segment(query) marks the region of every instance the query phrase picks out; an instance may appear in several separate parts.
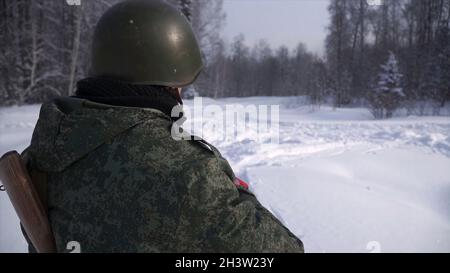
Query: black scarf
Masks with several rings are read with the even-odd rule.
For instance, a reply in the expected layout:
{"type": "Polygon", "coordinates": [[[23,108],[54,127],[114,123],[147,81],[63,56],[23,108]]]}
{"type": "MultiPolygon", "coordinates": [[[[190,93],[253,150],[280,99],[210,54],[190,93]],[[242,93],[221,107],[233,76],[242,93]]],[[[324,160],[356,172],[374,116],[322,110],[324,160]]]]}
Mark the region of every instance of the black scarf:
{"type": "Polygon", "coordinates": [[[108,105],[131,107],[147,108],[151,108],[159,110],[169,116],[174,120],[178,120],[181,116],[177,118],[172,118],[171,114],[173,107],[182,104],[181,99],[167,88],[162,86],[144,85],[139,85],[131,84],[104,78],[87,78],[77,82],[77,89],[74,97],[108,105]]]}

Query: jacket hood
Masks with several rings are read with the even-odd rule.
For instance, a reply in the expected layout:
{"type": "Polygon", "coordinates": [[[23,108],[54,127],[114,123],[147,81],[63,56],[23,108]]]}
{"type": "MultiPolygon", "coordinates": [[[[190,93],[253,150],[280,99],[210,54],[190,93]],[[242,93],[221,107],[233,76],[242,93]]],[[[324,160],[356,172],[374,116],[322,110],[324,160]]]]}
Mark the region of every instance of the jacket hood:
{"type": "Polygon", "coordinates": [[[51,102],[42,105],[38,121],[34,131],[29,151],[34,160],[38,169],[45,172],[59,172],[71,165],[102,145],[110,141],[118,135],[132,128],[149,120],[159,119],[170,128],[172,123],[170,117],[158,110],[147,108],[135,108],[129,107],[113,106],[91,102],[87,100],[67,97],[55,99],[51,102]]]}

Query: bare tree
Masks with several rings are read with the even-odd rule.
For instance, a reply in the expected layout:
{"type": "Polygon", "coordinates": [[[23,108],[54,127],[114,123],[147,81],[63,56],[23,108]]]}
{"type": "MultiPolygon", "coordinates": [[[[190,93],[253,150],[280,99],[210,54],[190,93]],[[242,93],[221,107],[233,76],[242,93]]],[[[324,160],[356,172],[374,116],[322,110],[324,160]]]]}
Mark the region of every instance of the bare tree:
{"type": "Polygon", "coordinates": [[[350,42],[351,32],[348,14],[348,10],[350,1],[346,0],[337,0],[331,2],[329,6],[329,11],[331,15],[331,22],[329,28],[329,34],[326,41],[327,47],[327,61],[331,72],[330,76],[332,79],[332,88],[335,99],[335,106],[340,107],[350,102],[350,94],[349,96],[350,85],[348,60],[350,60],[350,50],[351,46],[350,42]]]}

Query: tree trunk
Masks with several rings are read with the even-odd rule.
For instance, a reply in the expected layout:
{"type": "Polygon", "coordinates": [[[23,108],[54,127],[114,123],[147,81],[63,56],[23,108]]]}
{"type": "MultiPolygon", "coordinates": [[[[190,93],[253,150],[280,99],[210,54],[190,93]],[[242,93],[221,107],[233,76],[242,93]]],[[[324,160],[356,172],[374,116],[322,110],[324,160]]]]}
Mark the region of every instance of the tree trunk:
{"type": "Polygon", "coordinates": [[[72,94],[74,87],[77,68],[80,43],[81,25],[83,14],[83,5],[80,5],[75,12],[76,16],[75,25],[75,31],[73,39],[73,43],[71,57],[71,62],[69,80],[69,84],[67,92],[68,95],[72,94]]]}

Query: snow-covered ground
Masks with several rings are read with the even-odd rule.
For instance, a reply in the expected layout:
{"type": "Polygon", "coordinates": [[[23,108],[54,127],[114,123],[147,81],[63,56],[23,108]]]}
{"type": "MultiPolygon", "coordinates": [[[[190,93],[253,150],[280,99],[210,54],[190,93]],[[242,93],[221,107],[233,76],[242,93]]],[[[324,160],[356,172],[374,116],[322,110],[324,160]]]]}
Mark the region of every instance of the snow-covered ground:
{"type": "MultiPolygon", "coordinates": [[[[386,121],[374,121],[367,110],[360,108],[334,110],[326,106],[312,111],[310,106],[297,105],[295,98],[277,98],[257,97],[241,99],[203,100],[204,106],[216,104],[223,108],[228,104],[261,105],[280,105],[279,143],[271,143],[272,133],[265,134],[256,139],[253,133],[244,134],[233,141],[226,141],[206,129],[204,136],[221,150],[222,154],[229,160],[237,175],[250,183],[251,189],[262,203],[302,239],[308,252],[450,252],[450,117],[418,117],[398,118],[386,121]]],[[[27,146],[38,114],[39,106],[0,108],[0,154],[12,149],[21,150],[27,146]]],[[[26,247],[18,228],[18,222],[4,192],[0,194],[0,252],[11,251],[25,251],[26,247]]],[[[213,117],[202,119],[204,125],[215,121],[213,117]]],[[[187,101],[186,106],[193,106],[193,101],[187,101]]]]}

